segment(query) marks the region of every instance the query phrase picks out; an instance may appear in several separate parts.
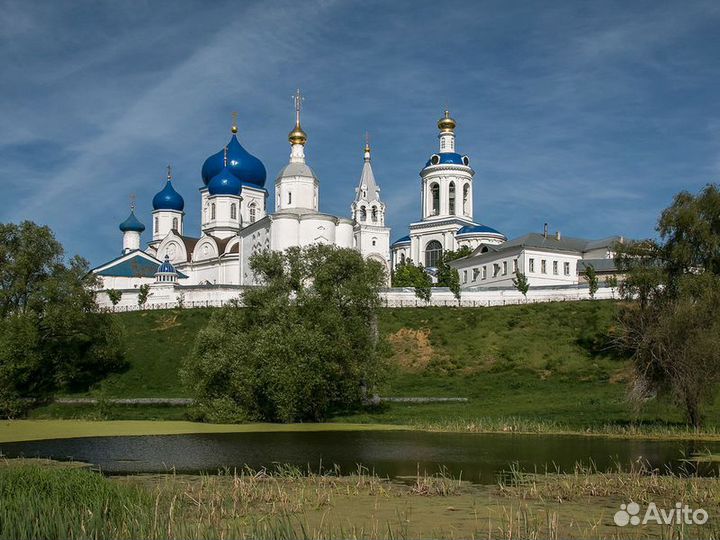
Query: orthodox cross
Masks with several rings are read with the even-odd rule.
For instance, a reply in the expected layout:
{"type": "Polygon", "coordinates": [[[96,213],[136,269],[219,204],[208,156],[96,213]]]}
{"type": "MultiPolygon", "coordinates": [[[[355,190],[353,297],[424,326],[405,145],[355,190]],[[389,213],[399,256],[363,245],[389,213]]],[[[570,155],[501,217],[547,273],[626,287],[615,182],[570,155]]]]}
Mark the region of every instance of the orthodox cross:
{"type": "Polygon", "coordinates": [[[296,93],[292,96],[296,112],[296,124],[300,126],[300,113],[302,106],[302,102],[304,98],[301,94],[300,89],[297,89],[296,93]]]}
{"type": "Polygon", "coordinates": [[[234,111],[233,113],[232,111],[232,127],[231,129],[232,133],[237,133],[238,129],[238,113],[234,111]]]}
{"type": "Polygon", "coordinates": [[[136,199],[136,195],[135,193],[131,193],[129,198],[130,200],[130,205],[131,211],[134,211],[135,207],[136,199]]]}
{"type": "Polygon", "coordinates": [[[167,166],[167,179],[169,182],[172,178],[172,167],[169,163],[167,166]]]}

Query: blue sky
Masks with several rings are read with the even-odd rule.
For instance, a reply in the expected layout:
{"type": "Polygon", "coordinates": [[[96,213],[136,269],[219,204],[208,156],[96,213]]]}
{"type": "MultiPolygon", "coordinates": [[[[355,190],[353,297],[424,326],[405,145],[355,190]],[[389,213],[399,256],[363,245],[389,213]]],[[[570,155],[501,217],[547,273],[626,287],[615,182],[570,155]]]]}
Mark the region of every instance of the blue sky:
{"type": "Polygon", "coordinates": [[[347,217],[361,169],[364,132],[370,131],[375,174],[381,186],[393,239],[407,234],[407,224],[419,217],[419,170],[438,145],[436,123],[446,103],[457,122],[457,149],[470,156],[475,171],[475,220],[499,229],[510,237],[541,230],[544,222],[568,235],[595,238],[616,234],[634,237],[653,236],[657,215],[680,189],[695,191],[720,177],[720,4],[716,2],[453,2],[312,1],[282,2],[177,2],[0,2],[0,177],[3,189],[0,223],[28,219],[51,226],[70,254],[79,253],[96,265],[117,255],[122,247],[118,224],[127,217],[129,194],[137,193],[139,218],[150,227],[151,198],[163,185],[166,164],[173,163],[176,187],[186,200],[186,233],[198,234],[200,169],[205,158],[228,142],[232,111],[239,111],[240,142],[267,165],[269,190],[290,152],[286,137],[293,124],[292,93],[299,85],[306,97],[302,123],[309,137],[305,155],[321,181],[320,210],[347,217]]]}

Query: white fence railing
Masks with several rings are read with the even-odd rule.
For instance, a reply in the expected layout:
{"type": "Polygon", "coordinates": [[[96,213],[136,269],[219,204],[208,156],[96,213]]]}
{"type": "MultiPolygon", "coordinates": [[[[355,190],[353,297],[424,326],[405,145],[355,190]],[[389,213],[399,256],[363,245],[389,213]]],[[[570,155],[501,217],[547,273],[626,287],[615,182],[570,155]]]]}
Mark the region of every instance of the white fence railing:
{"type": "MultiPolygon", "coordinates": [[[[591,300],[587,287],[572,286],[565,288],[531,289],[525,297],[513,289],[463,291],[458,301],[447,288],[435,288],[428,302],[417,297],[412,289],[386,289],[380,293],[382,305],[388,308],[442,307],[469,307],[474,308],[565,301],[591,300]]],[[[131,290],[124,291],[120,303],[113,305],[102,290],[98,294],[98,302],[101,307],[113,312],[127,312],[147,310],[158,310],[184,308],[203,308],[222,307],[234,301],[241,301],[241,296],[236,289],[216,288],[210,299],[188,299],[193,296],[207,296],[200,291],[185,291],[173,299],[164,294],[162,298],[155,298],[151,295],[147,302],[141,306],[137,303],[137,293],[131,290]]],[[[617,299],[617,290],[602,286],[596,293],[594,300],[617,299]]]]}

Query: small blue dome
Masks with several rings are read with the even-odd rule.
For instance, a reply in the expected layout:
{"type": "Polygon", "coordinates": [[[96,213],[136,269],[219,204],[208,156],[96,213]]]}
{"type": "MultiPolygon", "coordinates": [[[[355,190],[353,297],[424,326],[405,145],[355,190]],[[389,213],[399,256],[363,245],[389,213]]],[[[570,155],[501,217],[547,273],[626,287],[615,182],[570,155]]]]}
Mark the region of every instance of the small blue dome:
{"type": "Polygon", "coordinates": [[[220,171],[217,175],[212,178],[208,184],[208,191],[211,196],[218,195],[239,195],[242,189],[242,183],[231,171],[229,165],[220,171]]]}
{"type": "Polygon", "coordinates": [[[168,210],[183,211],[184,207],[184,201],[181,195],[175,191],[169,179],[164,188],[154,196],[152,203],[154,210],[168,210]]]}
{"type": "Polygon", "coordinates": [[[504,235],[495,229],[485,225],[475,225],[471,226],[465,226],[459,229],[456,233],[456,235],[471,234],[478,234],[483,233],[490,234],[499,235],[504,237],[504,235]]]}
{"type": "Polygon", "coordinates": [[[127,232],[131,231],[141,233],[145,230],[145,226],[139,221],[135,215],[133,210],[130,214],[126,220],[119,225],[119,229],[123,232],[127,232]]]}
{"type": "Polygon", "coordinates": [[[443,152],[445,153],[434,154],[426,163],[425,168],[433,165],[448,164],[453,164],[460,165],[469,166],[469,158],[460,154],[452,152],[443,152]],[[434,155],[438,157],[437,162],[433,164],[433,159],[434,155]]]}
{"type": "Polygon", "coordinates": [[[158,268],[157,273],[176,273],[176,271],[172,264],[170,262],[169,257],[170,256],[166,255],[163,264],[162,262],[158,268]]]}
{"type": "MultiPolygon", "coordinates": [[[[259,159],[248,152],[244,148],[239,142],[235,134],[233,134],[227,146],[227,166],[234,176],[242,182],[258,187],[263,187],[266,180],[266,170],[264,165],[259,159]]],[[[216,176],[225,168],[224,155],[224,148],[215,154],[207,158],[203,165],[201,175],[204,183],[207,187],[211,180],[216,176]]]]}

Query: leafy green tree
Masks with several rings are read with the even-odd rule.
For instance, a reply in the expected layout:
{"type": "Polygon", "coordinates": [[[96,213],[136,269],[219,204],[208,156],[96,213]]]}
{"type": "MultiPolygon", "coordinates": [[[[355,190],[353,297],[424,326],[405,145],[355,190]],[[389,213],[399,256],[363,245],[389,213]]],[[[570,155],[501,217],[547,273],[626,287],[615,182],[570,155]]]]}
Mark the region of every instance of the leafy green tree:
{"type": "Polygon", "coordinates": [[[610,275],[605,278],[605,286],[611,289],[612,294],[614,299],[615,292],[618,287],[618,281],[617,276],[613,275],[610,275]]]}
{"type": "Polygon", "coordinates": [[[520,272],[516,272],[516,277],[512,279],[513,284],[518,291],[526,298],[530,287],[526,274],[520,272]]]}
{"type": "Polygon", "coordinates": [[[267,251],[253,256],[250,263],[251,269],[263,285],[246,291],[242,300],[243,308],[238,301],[216,311],[209,324],[198,336],[193,352],[184,364],[183,375],[196,400],[196,412],[199,418],[214,421],[315,421],[325,418],[334,410],[347,410],[360,405],[367,389],[375,386],[382,372],[377,327],[377,311],[380,305],[379,291],[385,282],[385,271],[380,263],[365,259],[356,251],[321,244],[304,248],[292,248],[283,253],[267,251]]]}
{"type": "Polygon", "coordinates": [[[588,285],[590,298],[594,299],[597,291],[599,287],[599,279],[597,275],[596,271],[593,265],[587,265],[583,273],[588,285]]]}
{"type": "Polygon", "coordinates": [[[106,293],[113,306],[116,306],[120,301],[122,297],[122,291],[115,289],[107,289],[106,293]]]}
{"type": "Polygon", "coordinates": [[[411,259],[404,259],[398,266],[392,276],[392,287],[411,287],[415,289],[415,294],[418,298],[428,302],[431,297],[432,280],[425,270],[422,265],[415,265],[411,259]]]}
{"type": "Polygon", "coordinates": [[[624,276],[619,290],[627,301],[620,308],[618,318],[619,324],[618,345],[632,355],[635,375],[632,396],[640,400],[658,394],[669,394],[685,410],[688,422],[696,428],[701,427],[704,405],[715,399],[720,382],[720,319],[717,314],[717,307],[720,303],[720,194],[716,185],[709,185],[696,197],[684,191],[675,197],[672,205],[662,212],[658,223],[659,241],[645,240],[616,246],[617,264],[624,276]]]}
{"type": "Polygon", "coordinates": [[[456,251],[449,250],[444,252],[438,264],[437,282],[434,286],[448,287],[454,295],[456,299],[460,300],[460,279],[458,271],[449,264],[450,262],[469,255],[473,252],[468,246],[464,246],[456,251]]]}
{"type": "Polygon", "coordinates": [[[141,307],[146,304],[150,294],[150,284],[142,284],[138,289],[138,305],[141,307]]]}
{"type": "Polygon", "coordinates": [[[119,331],[111,315],[98,310],[93,290],[98,286],[97,277],[90,273],[87,261],[76,256],[66,264],[63,259],[63,250],[48,228],[29,222],[18,224],[0,224],[0,277],[3,287],[0,297],[0,415],[13,417],[22,414],[28,407],[60,390],[84,389],[110,372],[123,369],[125,365],[119,331]]]}

